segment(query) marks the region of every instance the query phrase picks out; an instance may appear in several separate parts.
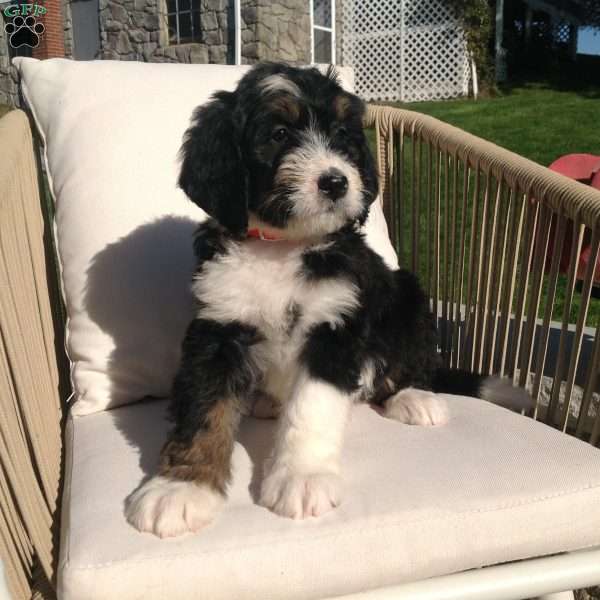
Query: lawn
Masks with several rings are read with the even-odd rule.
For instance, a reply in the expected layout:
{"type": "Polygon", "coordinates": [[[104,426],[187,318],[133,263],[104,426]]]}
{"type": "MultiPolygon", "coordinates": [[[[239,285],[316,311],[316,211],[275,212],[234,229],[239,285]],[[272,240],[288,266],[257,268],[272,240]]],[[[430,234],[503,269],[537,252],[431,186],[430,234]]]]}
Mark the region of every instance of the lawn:
{"type": "Polygon", "coordinates": [[[507,89],[496,97],[477,100],[462,100],[439,102],[425,102],[402,105],[406,108],[431,115],[546,166],[559,156],[570,153],[584,153],[600,154],[600,85],[572,91],[554,89],[547,84],[533,83],[507,89]]]}
{"type": "MultiPolygon", "coordinates": [[[[522,83],[502,89],[496,96],[476,100],[468,99],[395,105],[430,115],[497,144],[546,166],[559,156],[570,153],[583,152],[600,155],[600,83],[591,83],[584,80],[566,82],[564,76],[561,81],[522,83]]],[[[566,278],[562,277],[559,283],[553,318],[561,319],[566,278]]],[[[587,325],[596,326],[600,318],[600,300],[592,300],[587,320],[587,325]]],[[[570,316],[571,323],[576,321],[580,294],[576,293],[570,316]]],[[[542,300],[540,315],[544,305],[542,300]]]]}

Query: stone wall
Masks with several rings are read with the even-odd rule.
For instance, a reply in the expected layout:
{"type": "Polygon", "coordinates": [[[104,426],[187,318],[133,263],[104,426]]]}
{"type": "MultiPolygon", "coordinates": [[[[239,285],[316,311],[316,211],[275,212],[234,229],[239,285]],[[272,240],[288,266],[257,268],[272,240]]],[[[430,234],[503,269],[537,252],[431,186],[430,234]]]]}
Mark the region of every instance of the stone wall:
{"type": "MultiPolygon", "coordinates": [[[[201,43],[174,45],[168,44],[165,0],[100,0],[101,59],[138,60],[153,62],[216,63],[224,64],[235,62],[235,52],[233,0],[201,0],[201,43]]],[[[310,61],[310,30],[309,3],[305,0],[280,0],[274,3],[263,0],[241,0],[242,24],[242,63],[253,63],[259,60],[284,60],[294,63],[306,63],[310,61]]]]}
{"type": "Polygon", "coordinates": [[[295,64],[305,64],[310,62],[310,26],[309,3],[305,0],[280,0],[276,2],[267,2],[263,0],[248,0],[242,2],[242,55],[244,63],[254,63],[260,60],[282,60],[295,64]]]}
{"type": "MultiPolygon", "coordinates": [[[[8,43],[8,37],[4,29],[5,24],[7,21],[3,15],[0,15],[0,104],[7,104],[13,106],[19,106],[18,79],[16,71],[11,64],[11,54],[8,43]]],[[[64,33],[64,38],[65,56],[69,58],[73,55],[73,41],[71,17],[70,0],[61,0],[61,5],[64,33]]]]}
{"type": "Polygon", "coordinates": [[[335,42],[336,64],[342,65],[344,64],[344,60],[342,48],[343,30],[344,5],[343,0],[335,0],[335,17],[336,15],[335,24],[335,42]]]}
{"type": "MultiPolygon", "coordinates": [[[[166,0],[99,0],[100,58],[105,59],[153,62],[209,63],[230,64],[235,61],[234,0],[201,0],[202,43],[169,45],[167,27],[166,0]]],[[[284,60],[294,64],[310,63],[310,20],[308,0],[241,0],[242,63],[252,64],[261,60],[284,60]]],[[[16,103],[17,95],[15,80],[9,61],[7,42],[3,27],[0,27],[0,102],[16,103]]],[[[73,57],[73,35],[71,13],[71,0],[61,0],[64,25],[65,56],[73,57]]],[[[338,35],[341,30],[342,0],[336,0],[338,35]]],[[[341,59],[341,44],[337,43],[337,59],[341,59]]]]}
{"type": "Polygon", "coordinates": [[[219,63],[233,62],[233,51],[234,37],[229,28],[229,23],[233,23],[232,7],[230,8],[228,0],[201,0],[201,43],[169,45],[167,27],[166,4],[163,0],[100,0],[100,17],[101,59],[136,60],[150,62],[219,63]]]}
{"type": "Polygon", "coordinates": [[[73,36],[71,12],[71,0],[62,0],[62,12],[64,27],[64,39],[65,57],[69,58],[73,58],[73,36]]]}
{"type": "Polygon", "coordinates": [[[17,79],[15,70],[11,65],[7,35],[4,30],[5,20],[3,16],[0,16],[0,104],[18,105],[18,92],[17,79]]]}

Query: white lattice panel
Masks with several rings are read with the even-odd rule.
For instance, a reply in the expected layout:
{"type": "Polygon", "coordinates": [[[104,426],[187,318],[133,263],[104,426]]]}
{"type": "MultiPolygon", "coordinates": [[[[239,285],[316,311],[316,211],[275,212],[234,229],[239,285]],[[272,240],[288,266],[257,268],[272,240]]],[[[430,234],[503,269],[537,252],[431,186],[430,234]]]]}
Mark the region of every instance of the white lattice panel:
{"type": "Polygon", "coordinates": [[[401,72],[401,46],[400,41],[402,18],[402,2],[394,0],[345,0],[343,7],[343,25],[342,40],[343,62],[354,67],[356,92],[366,100],[400,100],[401,72]]]}
{"type": "Polygon", "coordinates": [[[354,67],[357,93],[367,100],[403,101],[428,100],[453,97],[467,93],[470,73],[465,43],[461,28],[446,5],[447,0],[345,0],[343,7],[343,23],[342,40],[343,62],[354,67]]]}

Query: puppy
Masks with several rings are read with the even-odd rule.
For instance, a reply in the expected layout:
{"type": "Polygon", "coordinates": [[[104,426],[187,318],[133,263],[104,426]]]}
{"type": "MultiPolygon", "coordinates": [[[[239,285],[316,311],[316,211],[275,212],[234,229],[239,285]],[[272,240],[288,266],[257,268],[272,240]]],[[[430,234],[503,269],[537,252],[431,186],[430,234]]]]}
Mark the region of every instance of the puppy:
{"type": "Polygon", "coordinates": [[[268,63],[258,65],[245,75],[234,92],[218,92],[209,103],[197,109],[184,139],[179,184],[189,198],[213,217],[199,227],[193,244],[198,264],[192,288],[197,300],[196,315],[183,340],[181,365],[173,386],[171,414],[175,426],[162,450],[158,474],[129,496],[125,516],[135,528],[165,537],[199,530],[213,519],[225,500],[236,428],[241,414],[252,412],[266,417],[281,411],[275,445],[265,470],[259,502],[279,515],[296,519],[322,515],[341,503],[340,453],[349,412],[354,402],[372,402],[388,417],[413,425],[442,425],[447,419],[446,403],[435,391],[476,396],[515,408],[528,406],[527,394],[498,379],[442,369],[437,351],[437,333],[429,302],[414,276],[406,270],[390,270],[365,242],[361,227],[378,192],[378,174],[362,128],[365,106],[359,98],[341,88],[332,69],[325,76],[318,71],[268,63]]]}

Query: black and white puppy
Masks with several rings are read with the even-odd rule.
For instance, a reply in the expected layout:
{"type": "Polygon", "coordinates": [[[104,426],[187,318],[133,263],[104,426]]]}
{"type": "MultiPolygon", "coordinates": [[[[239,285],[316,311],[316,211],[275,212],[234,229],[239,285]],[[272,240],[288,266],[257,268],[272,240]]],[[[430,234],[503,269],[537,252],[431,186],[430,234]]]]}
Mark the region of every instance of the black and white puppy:
{"type": "Polygon", "coordinates": [[[376,168],[362,129],[364,102],[341,88],[332,70],[328,74],[271,63],[256,66],[241,80],[235,92],[218,92],[211,102],[197,109],[183,143],[180,187],[213,218],[199,227],[194,244],[198,265],[192,288],[198,302],[196,316],[184,338],[181,365],[173,386],[171,413],[175,425],[161,453],[159,472],[130,496],[126,508],[127,519],[137,528],[165,538],[200,529],[214,518],[225,498],[235,433],[240,414],[280,415],[275,446],[265,469],[259,503],[286,517],[300,518],[323,515],[341,502],[340,455],[346,422],[353,402],[376,403],[384,415],[413,425],[439,425],[447,420],[446,402],[434,392],[464,393],[518,408],[527,405],[527,396],[498,379],[440,369],[435,324],[428,301],[414,276],[405,270],[392,271],[366,244],[361,228],[379,189],[376,168]]]}

